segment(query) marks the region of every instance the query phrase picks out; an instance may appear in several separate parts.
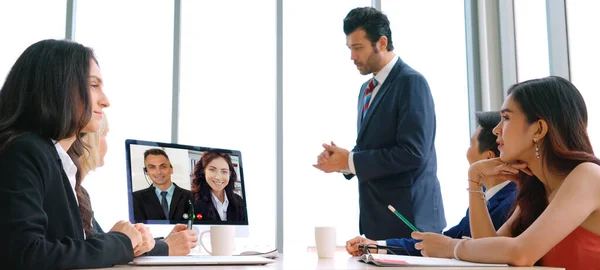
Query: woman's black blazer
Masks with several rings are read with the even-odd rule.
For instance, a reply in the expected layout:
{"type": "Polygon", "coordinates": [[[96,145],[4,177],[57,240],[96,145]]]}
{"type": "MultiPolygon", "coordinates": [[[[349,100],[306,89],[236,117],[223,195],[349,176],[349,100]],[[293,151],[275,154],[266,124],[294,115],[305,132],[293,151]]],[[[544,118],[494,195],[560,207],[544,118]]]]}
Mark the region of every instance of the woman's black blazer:
{"type": "Polygon", "coordinates": [[[116,264],[125,264],[133,260],[133,251],[130,239],[122,233],[112,232],[85,239],[77,202],[55,147],[50,139],[44,139],[28,132],[15,138],[0,150],[0,231],[3,235],[3,243],[0,247],[0,263],[11,269],[51,269],[107,267],[116,264]]]}

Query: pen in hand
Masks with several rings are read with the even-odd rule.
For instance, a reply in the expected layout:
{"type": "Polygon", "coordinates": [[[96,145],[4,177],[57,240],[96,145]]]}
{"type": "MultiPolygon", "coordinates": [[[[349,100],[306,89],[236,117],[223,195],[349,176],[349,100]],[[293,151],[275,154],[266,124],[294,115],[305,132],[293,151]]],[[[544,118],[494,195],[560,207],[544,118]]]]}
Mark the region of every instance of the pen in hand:
{"type": "Polygon", "coordinates": [[[192,230],[193,225],[194,215],[195,211],[192,203],[191,200],[188,200],[189,208],[188,221],[188,225],[187,223],[188,230],[192,230]]]}
{"type": "Polygon", "coordinates": [[[419,232],[419,230],[413,225],[403,216],[392,206],[390,205],[388,205],[388,209],[391,211],[400,219],[409,227],[415,232],[419,232]]]}

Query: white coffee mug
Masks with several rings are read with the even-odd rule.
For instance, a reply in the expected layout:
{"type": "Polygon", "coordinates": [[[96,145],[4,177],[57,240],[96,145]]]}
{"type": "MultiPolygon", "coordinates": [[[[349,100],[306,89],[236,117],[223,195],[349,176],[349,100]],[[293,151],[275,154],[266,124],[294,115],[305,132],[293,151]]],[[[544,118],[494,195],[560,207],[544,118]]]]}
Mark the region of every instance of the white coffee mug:
{"type": "Polygon", "coordinates": [[[200,244],[205,251],[209,254],[213,256],[231,256],[233,252],[234,244],[235,226],[220,225],[218,226],[211,226],[210,230],[204,231],[199,235],[200,244]],[[210,233],[210,237],[211,247],[212,251],[209,251],[203,243],[202,236],[206,233],[210,233]]]}
{"type": "Polygon", "coordinates": [[[315,239],[318,257],[321,258],[333,258],[334,256],[336,245],[336,227],[315,227],[315,239]]]}

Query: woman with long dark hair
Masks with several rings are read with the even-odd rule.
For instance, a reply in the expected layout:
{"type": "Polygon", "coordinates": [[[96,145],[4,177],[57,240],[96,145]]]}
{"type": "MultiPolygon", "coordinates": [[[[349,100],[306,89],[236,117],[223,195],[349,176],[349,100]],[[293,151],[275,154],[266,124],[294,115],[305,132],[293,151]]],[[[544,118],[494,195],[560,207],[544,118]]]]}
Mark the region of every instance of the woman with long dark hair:
{"type": "Polygon", "coordinates": [[[81,138],[81,133],[94,132],[100,127],[103,109],[111,105],[102,89],[102,77],[92,50],[80,44],[64,40],[43,40],[32,45],[25,50],[12,67],[0,92],[0,199],[0,230],[4,235],[4,244],[0,246],[0,262],[12,269],[37,269],[94,268],[126,263],[133,259],[134,249],[142,244],[142,234],[128,222],[119,222],[106,235],[88,238],[89,220],[83,221],[80,207],[89,203],[80,184],[76,182],[76,160],[67,154],[69,150],[75,155],[81,154],[84,148],[81,138]]]}
{"type": "Polygon", "coordinates": [[[195,211],[202,215],[202,220],[221,221],[232,221],[236,222],[243,221],[247,221],[245,205],[244,201],[241,196],[234,193],[234,188],[237,175],[229,154],[217,152],[205,152],[195,166],[194,171],[194,176],[192,182],[192,191],[194,195],[195,211]]]}
{"type": "Polygon", "coordinates": [[[519,266],[542,265],[570,269],[596,269],[600,263],[600,160],[595,157],[587,132],[588,115],[584,99],[574,85],[561,77],[547,77],[517,84],[512,87],[502,107],[502,120],[494,130],[498,138],[500,158],[480,161],[471,165],[468,179],[471,216],[471,231],[478,239],[468,239],[456,240],[432,233],[413,233],[414,238],[424,240],[414,245],[426,256],[455,258],[467,261],[490,263],[505,263],[519,266]],[[496,232],[491,225],[479,183],[488,177],[500,177],[517,181],[519,190],[515,207],[508,221],[496,232]]]}

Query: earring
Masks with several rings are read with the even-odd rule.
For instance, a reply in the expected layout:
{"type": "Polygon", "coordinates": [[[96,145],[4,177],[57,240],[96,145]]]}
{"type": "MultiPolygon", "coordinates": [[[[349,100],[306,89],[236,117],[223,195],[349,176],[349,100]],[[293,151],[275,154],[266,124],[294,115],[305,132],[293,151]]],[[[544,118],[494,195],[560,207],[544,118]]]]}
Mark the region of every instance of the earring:
{"type": "Polygon", "coordinates": [[[540,157],[539,152],[538,140],[536,139],[534,139],[535,146],[535,150],[536,156],[539,160],[540,157]]]}

